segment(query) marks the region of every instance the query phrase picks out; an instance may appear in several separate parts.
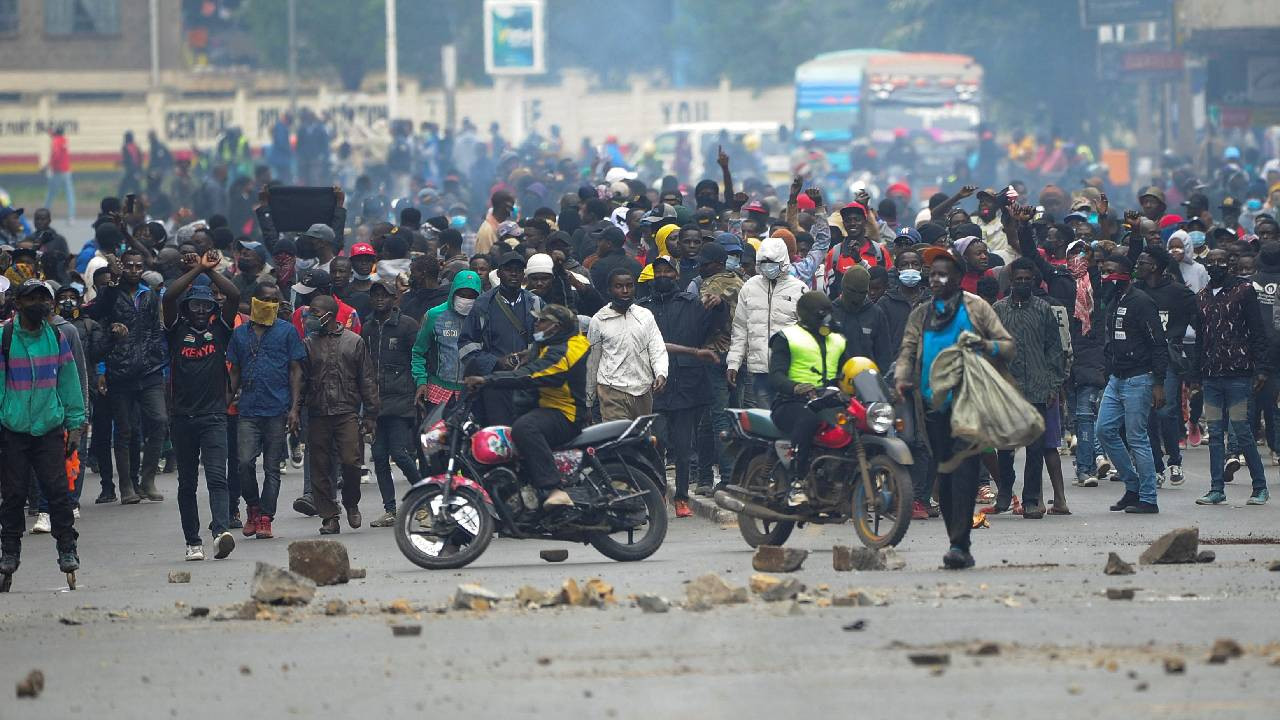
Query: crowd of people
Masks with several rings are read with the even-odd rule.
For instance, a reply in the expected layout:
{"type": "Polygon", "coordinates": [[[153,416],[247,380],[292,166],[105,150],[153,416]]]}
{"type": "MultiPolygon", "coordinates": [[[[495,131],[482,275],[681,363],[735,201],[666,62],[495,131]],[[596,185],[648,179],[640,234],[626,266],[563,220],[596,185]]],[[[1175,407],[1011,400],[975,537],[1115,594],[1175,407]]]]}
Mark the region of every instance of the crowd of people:
{"type": "Polygon", "coordinates": [[[675,474],[671,498],[677,518],[691,516],[690,495],[710,495],[733,471],[722,437],[732,407],[770,407],[804,469],[815,423],[802,404],[817,388],[789,370],[834,346],[837,357],[870,357],[922,430],[910,438],[914,519],[945,518],[948,568],[972,567],[969,540],[975,508],[1032,519],[1071,514],[1059,451],[1074,456],[1075,487],[1123,482],[1112,511],[1156,514],[1162,484],[1184,484],[1182,450],[1208,438],[1210,475],[1198,504],[1221,504],[1238,469],[1248,466],[1252,506],[1269,500],[1259,436],[1280,464],[1276,369],[1280,367],[1280,159],[1245,167],[1238,151],[1226,153],[1207,184],[1186,165],[1168,166],[1117,209],[1102,182],[1067,190],[1019,182],[916,197],[905,181],[839,202],[801,176],[780,189],[755,176],[736,184],[728,154],[718,153],[719,178],[662,177],[647,185],[609,148],[566,160],[557,133],[511,147],[494,127],[486,142],[468,122],[447,144],[424,126],[425,141],[397,123],[384,167],[351,178],[342,155],[303,158],[303,149],[330,143],[316,117],[308,113],[297,130],[281,118],[280,146],[256,162],[242,136],[228,136],[207,154],[177,160],[152,133],[150,153],[132,149],[121,196],[102,198],[92,236],[76,254],[43,208],[27,230],[22,208],[0,208],[1,422],[3,438],[0,572],[17,568],[27,509],[36,531],[54,535],[62,569],[78,567],[75,524],[87,476],[98,476],[96,503],[162,502],[156,475],[175,469],[185,558],[203,560],[206,529],[217,559],[232,553],[235,536],[272,538],[284,471],[303,471],[294,511],[319,518],[323,535],[361,526],[361,484],[369,455],[383,510],[372,526],[393,525],[398,490],[433,472],[417,447],[417,429],[429,410],[471,390],[484,423],[510,426],[529,481],[545,504],[568,505],[550,452],[592,422],[659,414],[661,442],[675,474]],[[1013,447],[962,457],[950,430],[952,394],[931,392],[931,365],[943,350],[962,342],[986,356],[1043,416],[1045,432],[1026,447],[1019,494],[1013,447]],[[282,190],[292,181],[333,186],[330,207],[301,230],[278,229],[282,190]],[[212,518],[202,527],[196,493],[202,470],[212,518]]]}

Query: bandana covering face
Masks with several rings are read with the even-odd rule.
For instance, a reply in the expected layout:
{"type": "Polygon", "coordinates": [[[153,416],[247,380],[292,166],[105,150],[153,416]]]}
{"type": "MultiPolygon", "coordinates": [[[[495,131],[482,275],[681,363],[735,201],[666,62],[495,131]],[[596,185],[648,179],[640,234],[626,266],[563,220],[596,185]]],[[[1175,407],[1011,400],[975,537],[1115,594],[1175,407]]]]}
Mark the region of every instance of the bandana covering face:
{"type": "Polygon", "coordinates": [[[281,253],[274,256],[276,275],[280,285],[285,288],[294,283],[296,256],[281,253]]]}
{"type": "Polygon", "coordinates": [[[250,307],[250,319],[255,324],[269,327],[273,325],[276,319],[280,304],[277,302],[272,302],[261,300],[257,298],[251,298],[250,307]]]}

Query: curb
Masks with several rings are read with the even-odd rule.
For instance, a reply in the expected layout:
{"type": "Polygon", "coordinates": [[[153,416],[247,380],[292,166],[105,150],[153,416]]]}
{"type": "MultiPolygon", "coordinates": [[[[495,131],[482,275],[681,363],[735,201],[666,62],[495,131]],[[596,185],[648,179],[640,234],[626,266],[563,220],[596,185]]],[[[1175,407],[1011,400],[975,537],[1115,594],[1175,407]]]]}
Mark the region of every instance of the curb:
{"type": "Polygon", "coordinates": [[[711,498],[693,495],[690,499],[690,503],[695,515],[721,525],[727,524],[736,525],[737,521],[737,514],[719,507],[711,498]]]}

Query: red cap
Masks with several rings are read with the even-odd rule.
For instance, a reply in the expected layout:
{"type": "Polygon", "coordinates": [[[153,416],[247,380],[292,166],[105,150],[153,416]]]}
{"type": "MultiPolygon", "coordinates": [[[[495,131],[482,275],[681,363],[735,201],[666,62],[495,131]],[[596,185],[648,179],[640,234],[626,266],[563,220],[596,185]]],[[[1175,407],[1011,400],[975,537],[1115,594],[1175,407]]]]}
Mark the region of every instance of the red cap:
{"type": "Polygon", "coordinates": [[[355,243],[350,250],[350,257],[365,256],[376,256],[376,252],[371,244],[367,243],[355,243]]]}
{"type": "Polygon", "coordinates": [[[806,211],[815,209],[815,202],[806,194],[800,194],[797,198],[797,206],[801,211],[806,211]]]}
{"type": "Polygon", "coordinates": [[[752,202],[744,207],[743,210],[748,213],[755,212],[753,213],[767,214],[767,211],[761,203],[757,202],[752,202]]]}
{"type": "Polygon", "coordinates": [[[1167,214],[1160,219],[1157,226],[1162,230],[1166,228],[1183,222],[1183,218],[1181,216],[1173,214],[1167,214]]]}
{"type": "Polygon", "coordinates": [[[899,182],[891,185],[886,189],[886,194],[892,194],[897,193],[910,197],[912,194],[910,186],[903,182],[899,182]]]}
{"type": "Polygon", "coordinates": [[[865,216],[868,214],[865,206],[855,201],[850,202],[841,209],[841,211],[849,209],[856,209],[860,211],[865,216]]]}

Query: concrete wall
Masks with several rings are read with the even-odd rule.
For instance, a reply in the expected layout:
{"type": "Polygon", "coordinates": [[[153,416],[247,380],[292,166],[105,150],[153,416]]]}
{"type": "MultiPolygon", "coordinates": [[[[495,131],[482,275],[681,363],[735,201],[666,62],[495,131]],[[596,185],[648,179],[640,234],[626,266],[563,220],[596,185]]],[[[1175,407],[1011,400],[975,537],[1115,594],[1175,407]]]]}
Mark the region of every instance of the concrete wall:
{"type": "MultiPolygon", "coordinates": [[[[47,35],[45,22],[46,0],[18,0],[19,24],[16,32],[0,35],[0,67],[4,72],[73,70],[150,71],[150,33],[149,0],[119,0],[119,33],[112,35],[47,35]]],[[[181,29],[180,0],[161,0],[157,4],[159,9],[160,45],[160,64],[162,69],[177,68],[181,62],[181,29]]]]}

